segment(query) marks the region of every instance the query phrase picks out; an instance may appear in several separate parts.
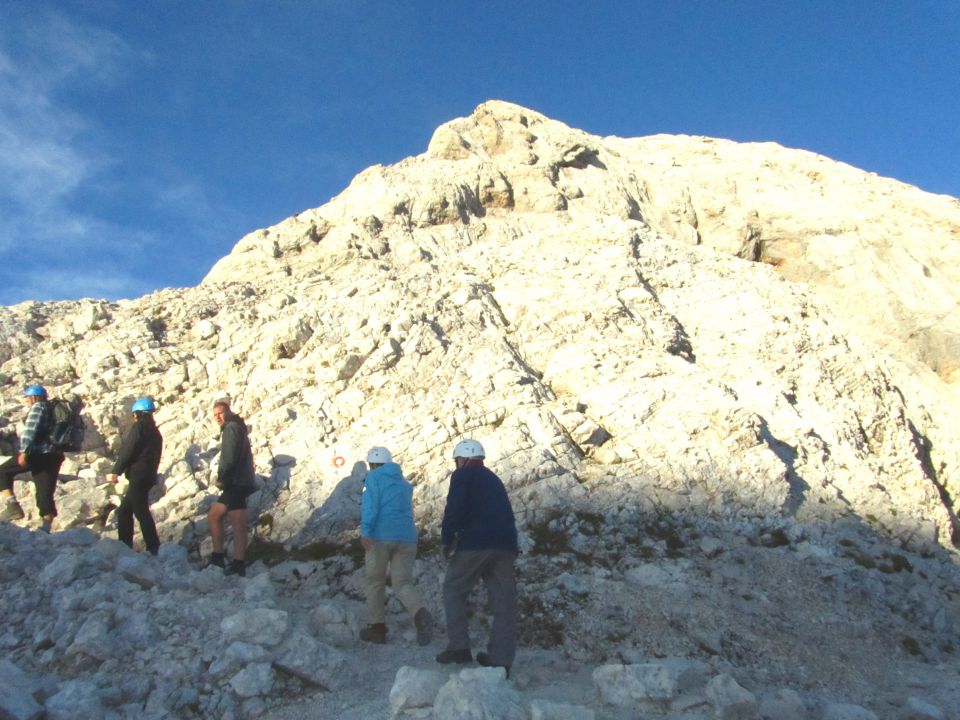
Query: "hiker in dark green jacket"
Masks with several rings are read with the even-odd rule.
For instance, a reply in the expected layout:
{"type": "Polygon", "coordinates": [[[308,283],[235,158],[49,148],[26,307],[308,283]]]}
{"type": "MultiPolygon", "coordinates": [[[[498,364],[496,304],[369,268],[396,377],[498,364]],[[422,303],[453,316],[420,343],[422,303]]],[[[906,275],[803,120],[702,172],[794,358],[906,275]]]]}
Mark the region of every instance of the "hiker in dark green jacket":
{"type": "Polygon", "coordinates": [[[233,412],[227,399],[220,399],[214,404],[213,413],[214,420],[221,426],[221,449],[216,483],[221,493],[208,510],[208,523],[213,543],[213,550],[209,564],[225,568],[225,574],[245,576],[245,556],[247,544],[247,498],[255,489],[256,477],[247,428],[242,418],[233,412]],[[225,515],[233,531],[234,555],[228,566],[225,561],[223,520],[225,515]]]}

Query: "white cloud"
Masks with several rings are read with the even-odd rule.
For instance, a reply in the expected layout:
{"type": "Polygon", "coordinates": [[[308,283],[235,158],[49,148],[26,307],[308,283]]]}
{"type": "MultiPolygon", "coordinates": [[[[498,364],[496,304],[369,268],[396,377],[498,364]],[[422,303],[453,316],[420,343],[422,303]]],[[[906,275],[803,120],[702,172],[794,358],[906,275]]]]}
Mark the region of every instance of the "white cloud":
{"type": "Polygon", "coordinates": [[[16,209],[29,214],[49,211],[106,163],[105,157],[94,147],[82,142],[82,134],[89,126],[88,121],[59,99],[62,91],[82,83],[115,83],[122,75],[124,63],[135,54],[121,40],[111,33],[75,22],[49,10],[40,9],[33,15],[13,15],[0,32],[0,141],[0,199],[12,202],[16,209]]]}
{"type": "MultiPolygon", "coordinates": [[[[147,247],[158,245],[158,238],[125,220],[119,223],[104,215],[91,203],[79,206],[77,190],[92,188],[119,187],[130,181],[117,175],[118,163],[105,145],[110,132],[91,111],[80,111],[70,98],[80,96],[92,88],[113,87],[132,80],[138,63],[150,60],[114,34],[42,7],[21,6],[0,24],[0,303],[92,296],[111,297],[144,293],[152,286],[137,275],[132,258],[147,247]]],[[[166,197],[173,208],[187,212],[208,209],[202,188],[186,182],[171,188],[155,188],[157,197],[166,197]]],[[[156,178],[136,178],[139,183],[157,186],[156,178]]]]}

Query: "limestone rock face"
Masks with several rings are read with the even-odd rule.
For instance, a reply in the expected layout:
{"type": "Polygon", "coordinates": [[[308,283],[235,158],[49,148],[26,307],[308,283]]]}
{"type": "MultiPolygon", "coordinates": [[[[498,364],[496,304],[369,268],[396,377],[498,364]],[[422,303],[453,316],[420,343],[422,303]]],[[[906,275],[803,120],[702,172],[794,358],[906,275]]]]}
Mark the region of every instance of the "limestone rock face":
{"type": "MultiPolygon", "coordinates": [[[[129,404],[139,394],[155,395],[164,439],[163,484],[154,507],[164,537],[196,546],[205,533],[204,513],[217,453],[216,428],[208,418],[213,399],[228,394],[249,424],[262,489],[250,499],[259,537],[291,545],[344,540],[355,532],[367,448],[387,445],[414,484],[418,518],[428,534],[437,533],[453,442],[468,435],[484,442],[490,464],[508,484],[522,530],[577,510],[617,523],[637,512],[695,513],[714,517],[827,524],[847,515],[908,545],[949,545],[958,532],[952,498],[958,496],[957,391],[960,204],[805,152],[690,137],[599,138],[506,102],[490,102],[437,129],[425,154],[363,171],[331,202],[244,237],[196,288],[163,291],[129,302],[24,303],[0,310],[5,416],[16,417],[15,395],[27,382],[44,381],[56,394],[72,390],[87,398],[88,449],[72,459],[72,473],[95,486],[126,427],[129,404]]],[[[88,507],[83,522],[102,522],[88,507]]]]}

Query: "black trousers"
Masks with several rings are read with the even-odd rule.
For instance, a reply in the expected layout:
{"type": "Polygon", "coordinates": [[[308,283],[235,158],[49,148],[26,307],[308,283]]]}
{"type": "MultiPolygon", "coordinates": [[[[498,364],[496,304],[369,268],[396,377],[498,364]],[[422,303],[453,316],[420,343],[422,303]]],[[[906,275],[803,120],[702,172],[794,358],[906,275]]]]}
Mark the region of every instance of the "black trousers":
{"type": "Polygon", "coordinates": [[[0,467],[0,490],[13,490],[13,480],[17,475],[30,471],[35,485],[35,495],[38,512],[42,516],[57,516],[54,500],[54,495],[60,467],[64,459],[63,453],[49,453],[35,454],[28,456],[28,465],[24,467],[18,465],[15,457],[4,462],[0,467]]]}
{"type": "Polygon", "coordinates": [[[159,551],[160,542],[155,523],[149,508],[149,492],[154,483],[132,480],[122,499],[117,511],[117,520],[118,538],[132,548],[134,530],[133,521],[135,517],[138,521],[147,551],[155,555],[159,551]]]}

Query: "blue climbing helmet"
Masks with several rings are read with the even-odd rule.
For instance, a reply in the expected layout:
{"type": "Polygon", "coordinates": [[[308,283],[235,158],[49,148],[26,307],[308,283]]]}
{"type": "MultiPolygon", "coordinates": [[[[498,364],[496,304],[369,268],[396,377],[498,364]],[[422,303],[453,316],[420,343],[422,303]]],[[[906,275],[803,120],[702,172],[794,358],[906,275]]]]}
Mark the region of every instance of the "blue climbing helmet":
{"type": "Polygon", "coordinates": [[[154,412],[156,408],[153,400],[148,397],[141,397],[134,402],[131,408],[131,412],[154,412]]]}
{"type": "Polygon", "coordinates": [[[44,398],[48,395],[44,387],[40,385],[30,385],[25,388],[23,395],[25,397],[42,397],[44,398]]]}

